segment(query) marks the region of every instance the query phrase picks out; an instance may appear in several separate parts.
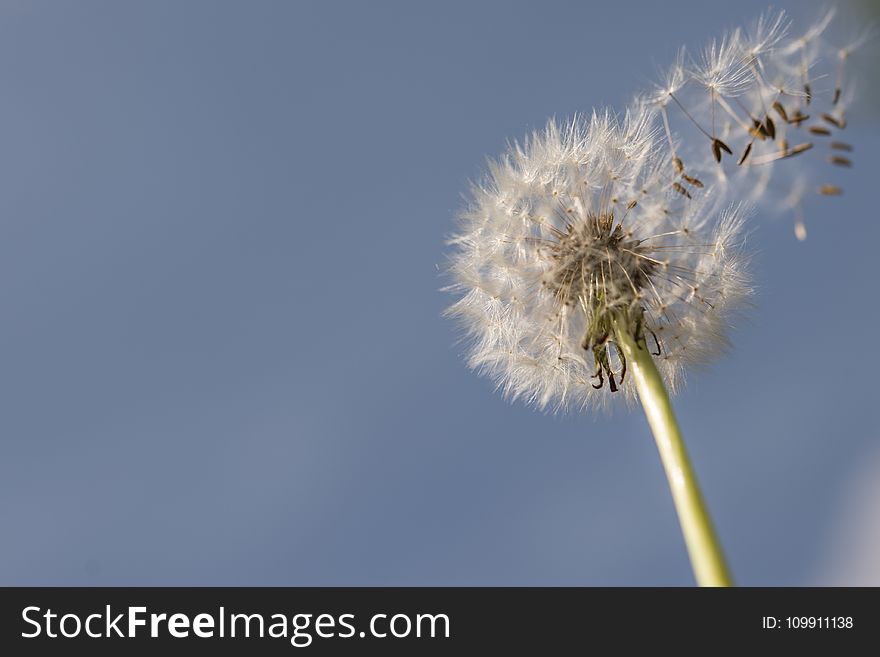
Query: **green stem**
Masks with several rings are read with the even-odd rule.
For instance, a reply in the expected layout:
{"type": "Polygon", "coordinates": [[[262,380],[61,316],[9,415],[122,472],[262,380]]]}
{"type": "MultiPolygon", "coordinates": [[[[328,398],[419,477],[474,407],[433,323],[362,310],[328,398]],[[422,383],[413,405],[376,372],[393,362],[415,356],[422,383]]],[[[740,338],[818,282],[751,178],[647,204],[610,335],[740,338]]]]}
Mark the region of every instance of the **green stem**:
{"type": "Polygon", "coordinates": [[[637,342],[632,336],[626,322],[615,318],[614,323],[616,340],[625,357],[633,377],[649,424],[652,429],[669,484],[696,580],[699,586],[712,586],[721,587],[733,585],[718,539],[715,533],[672,408],[667,390],[643,339],[637,342]]]}

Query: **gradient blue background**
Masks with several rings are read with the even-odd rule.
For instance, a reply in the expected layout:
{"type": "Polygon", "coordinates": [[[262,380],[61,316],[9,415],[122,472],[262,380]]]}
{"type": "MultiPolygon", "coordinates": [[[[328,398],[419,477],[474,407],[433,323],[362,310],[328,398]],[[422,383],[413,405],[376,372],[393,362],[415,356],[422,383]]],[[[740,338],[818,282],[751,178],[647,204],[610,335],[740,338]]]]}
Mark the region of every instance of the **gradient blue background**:
{"type": "MultiPolygon", "coordinates": [[[[468,180],[479,175],[485,158],[548,119],[606,104],[619,107],[685,44],[695,46],[767,8],[762,1],[694,2],[295,3],[291,2],[2,2],[0,10],[0,584],[525,585],[689,585],[691,574],[656,449],[640,411],[559,418],[509,404],[463,365],[454,327],[440,315],[450,299],[439,291],[445,241],[468,180]]],[[[806,243],[795,241],[789,219],[754,223],[757,306],[735,333],[736,351],[707,371],[694,373],[677,405],[690,449],[737,578],[743,584],[792,585],[835,581],[828,566],[850,557],[842,516],[853,507],[851,482],[878,458],[877,327],[877,176],[880,148],[877,114],[865,105],[849,118],[857,159],[844,198],[810,207],[806,243]]],[[[800,26],[815,15],[817,4],[788,2],[800,26]]],[[[863,88],[878,83],[865,67],[863,88]]]]}

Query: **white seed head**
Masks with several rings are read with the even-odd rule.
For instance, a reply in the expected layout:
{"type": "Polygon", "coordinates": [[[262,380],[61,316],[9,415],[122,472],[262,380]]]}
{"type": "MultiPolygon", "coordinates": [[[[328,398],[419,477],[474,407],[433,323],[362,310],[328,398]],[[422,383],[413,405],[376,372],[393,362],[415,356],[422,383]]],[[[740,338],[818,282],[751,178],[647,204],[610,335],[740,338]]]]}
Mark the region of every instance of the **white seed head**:
{"type": "Polygon", "coordinates": [[[461,296],[447,313],[459,320],[470,345],[470,366],[491,376],[508,396],[551,409],[578,408],[607,401],[611,392],[633,393],[632,381],[625,377],[625,363],[615,345],[612,319],[621,322],[653,351],[662,373],[673,388],[679,383],[685,364],[707,362],[726,345],[726,325],[730,314],[750,291],[739,247],[743,210],[735,206],[719,216],[712,191],[678,182],[671,174],[673,165],[649,125],[650,113],[634,110],[619,122],[609,113],[574,119],[561,126],[554,121],[490,165],[487,177],[473,189],[469,206],[462,214],[448,270],[454,281],[449,289],[461,296]]]}

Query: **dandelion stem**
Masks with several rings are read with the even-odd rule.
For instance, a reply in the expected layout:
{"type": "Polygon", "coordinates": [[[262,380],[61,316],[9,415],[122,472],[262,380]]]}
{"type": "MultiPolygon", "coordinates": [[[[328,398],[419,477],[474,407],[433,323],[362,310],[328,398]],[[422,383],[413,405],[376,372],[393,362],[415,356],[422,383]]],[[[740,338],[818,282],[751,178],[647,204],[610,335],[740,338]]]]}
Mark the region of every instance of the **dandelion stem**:
{"type": "Polygon", "coordinates": [[[667,390],[643,339],[636,341],[627,327],[628,323],[615,318],[614,323],[617,341],[631,369],[642,405],[653,433],[667,477],[696,580],[699,586],[727,587],[733,585],[717,536],[714,530],[672,408],[667,390]]]}

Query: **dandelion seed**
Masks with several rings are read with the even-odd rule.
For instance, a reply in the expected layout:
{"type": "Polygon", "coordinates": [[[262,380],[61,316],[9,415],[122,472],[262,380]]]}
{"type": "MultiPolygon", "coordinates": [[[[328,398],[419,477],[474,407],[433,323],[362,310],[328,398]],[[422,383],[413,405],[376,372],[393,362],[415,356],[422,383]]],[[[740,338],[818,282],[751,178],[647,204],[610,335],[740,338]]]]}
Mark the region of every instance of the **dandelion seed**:
{"type": "Polygon", "coordinates": [[[704,184],[698,178],[691,176],[682,173],[682,179],[686,180],[690,184],[699,188],[703,188],[704,184]]]}
{"type": "Polygon", "coordinates": [[[822,118],[827,122],[839,129],[842,130],[846,127],[846,122],[845,120],[831,115],[827,113],[823,113],[822,118]]]}
{"type": "Polygon", "coordinates": [[[805,224],[801,215],[795,221],[794,229],[796,238],[800,241],[806,240],[807,236],[807,232],[805,224]]]}
{"type": "Polygon", "coordinates": [[[687,198],[690,199],[692,198],[691,194],[688,191],[684,186],[677,182],[675,182],[671,185],[673,189],[687,198]]]}
{"type": "Polygon", "coordinates": [[[818,189],[819,194],[829,196],[837,196],[842,195],[843,191],[840,187],[833,185],[823,185],[818,189]]]}
{"type": "MultiPolygon", "coordinates": [[[[709,43],[696,60],[688,59],[682,49],[672,67],[661,78],[665,81],[650,92],[639,96],[639,102],[658,115],[677,169],[711,183],[730,198],[752,198],[762,209],[791,210],[782,200],[796,177],[809,176],[817,189],[826,166],[848,166],[842,161],[812,156],[800,159],[795,166],[788,161],[812,148],[804,138],[834,137],[847,127],[846,114],[854,99],[854,85],[847,78],[845,66],[854,52],[870,39],[866,31],[841,48],[831,45],[827,32],[835,12],[826,12],[804,32],[795,32],[782,12],[764,14],[747,29],[735,30],[709,43]],[[723,156],[734,152],[738,155],[729,160],[723,156]]],[[[845,150],[838,138],[831,147],[836,150],[845,150]]]]}
{"type": "Polygon", "coordinates": [[[770,139],[775,139],[776,137],[775,123],[772,120],[769,115],[765,117],[765,119],[763,127],[766,134],[770,139]]]}
{"type": "Polygon", "coordinates": [[[773,102],[773,107],[778,113],[784,122],[788,123],[789,121],[787,112],[782,104],[778,100],[773,102]]]}

